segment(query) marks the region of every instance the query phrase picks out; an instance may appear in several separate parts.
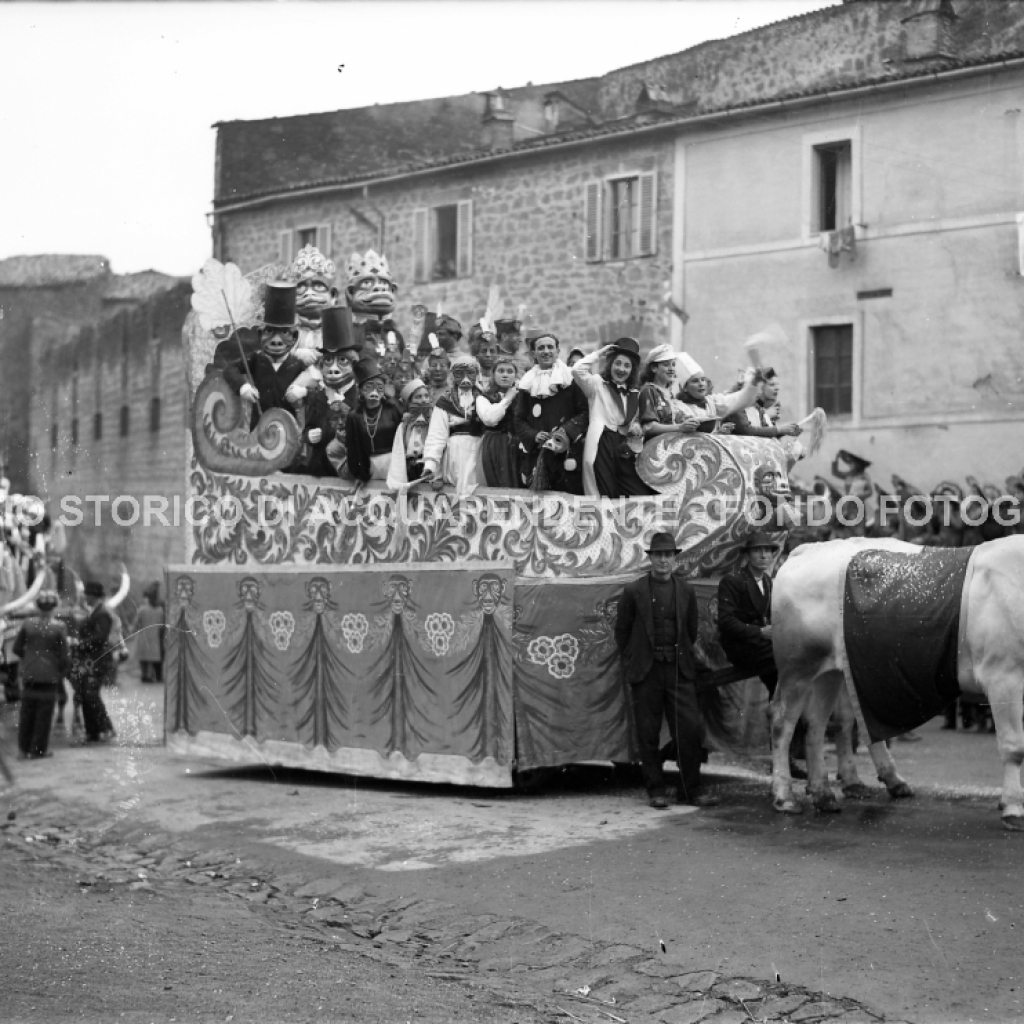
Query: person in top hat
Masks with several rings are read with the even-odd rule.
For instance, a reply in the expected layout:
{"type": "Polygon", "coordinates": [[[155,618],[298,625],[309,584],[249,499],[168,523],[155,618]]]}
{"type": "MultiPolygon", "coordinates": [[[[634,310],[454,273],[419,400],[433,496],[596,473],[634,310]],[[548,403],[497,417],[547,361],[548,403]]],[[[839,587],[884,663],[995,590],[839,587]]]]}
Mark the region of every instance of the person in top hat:
{"type": "Polygon", "coordinates": [[[588,418],[589,404],[586,396],[559,355],[560,341],[552,334],[546,331],[535,338],[532,345],[535,364],[519,381],[514,416],[521,451],[520,466],[525,485],[540,490],[553,489],[583,495],[583,444],[588,418]]]}
{"type": "Polygon", "coordinates": [[[400,429],[396,431],[392,451],[392,456],[387,479],[388,489],[404,492],[408,486],[421,478],[424,470],[424,450],[433,407],[429,388],[421,378],[416,378],[405,384],[400,393],[400,400],[405,410],[400,429]]]}
{"type": "Polygon", "coordinates": [[[663,532],[653,535],[648,552],[651,568],[648,574],[625,587],[620,601],[614,636],[623,659],[626,681],[629,686],[634,708],[640,759],[650,806],[660,809],[668,808],[668,795],[663,773],[660,738],[663,720],[667,720],[675,751],[681,779],[676,795],[677,802],[699,806],[714,806],[719,799],[702,791],[700,774],[703,729],[696,693],[696,662],[693,645],[698,635],[698,606],[695,591],[681,576],[674,574],[679,549],[672,534],[663,532]]]}
{"type": "Polygon", "coordinates": [[[75,656],[75,674],[87,742],[106,742],[116,735],[101,696],[101,685],[113,670],[113,647],[111,640],[113,617],[105,605],[105,587],[100,581],[87,581],[84,587],[84,600],[89,611],[85,619],[78,628],[77,645],[75,656]]]}
{"type": "Polygon", "coordinates": [[[359,391],[359,398],[345,425],[348,476],[358,481],[387,480],[391,461],[395,435],[402,422],[402,411],[396,402],[386,398],[383,373],[374,358],[364,357],[355,364],[354,372],[359,391]]]}
{"type": "Polygon", "coordinates": [[[478,467],[484,424],[477,410],[477,400],[481,393],[476,384],[479,368],[475,358],[469,355],[459,355],[452,360],[451,371],[454,386],[434,403],[425,444],[423,478],[428,479],[437,490],[444,485],[452,486],[458,495],[472,494],[482,482],[478,472],[478,467]]]}
{"type": "MultiPolygon", "coordinates": [[[[718,633],[723,651],[734,666],[759,677],[768,691],[769,699],[773,696],[779,680],[773,653],[771,616],[772,584],[771,569],[782,546],[765,533],[756,531],[748,537],[745,547],[748,557],[747,564],[743,569],[723,576],[718,587],[718,633]]],[[[790,773],[795,778],[806,778],[806,773],[791,762],[790,773]]],[[[797,750],[801,744],[804,726],[798,726],[797,750]]]]}
{"type": "Polygon", "coordinates": [[[727,393],[709,393],[709,382],[701,367],[691,356],[684,352],[677,356],[678,376],[682,384],[681,390],[682,410],[686,419],[694,421],[699,432],[731,432],[731,425],[726,431],[722,431],[722,421],[733,414],[754,404],[758,397],[757,375],[753,367],[744,371],[742,385],[738,391],[727,393]]]}
{"type": "Polygon", "coordinates": [[[239,360],[225,368],[224,377],[229,386],[253,403],[249,429],[255,429],[262,411],[273,408],[282,408],[295,414],[301,406],[301,396],[290,399],[285,394],[306,368],[306,364],[292,353],[298,339],[298,329],[296,325],[296,286],[285,282],[267,283],[264,316],[259,325],[259,351],[252,353],[243,361],[239,360]]]}
{"type": "Polygon", "coordinates": [[[639,417],[640,410],[638,381],[641,359],[637,339],[623,337],[578,361],[571,369],[572,376],[587,396],[589,403],[589,424],[585,441],[583,470],[584,490],[587,495],[614,498],[656,493],[637,475],[636,459],[643,446],[643,433],[639,417]],[[593,369],[602,358],[606,361],[600,375],[593,369]]]}
{"type": "Polygon", "coordinates": [[[52,616],[58,604],[57,591],[44,589],[37,595],[36,604],[39,614],[22,623],[14,642],[13,651],[21,659],[20,668],[22,691],[18,733],[19,755],[24,758],[40,758],[49,756],[49,739],[59,690],[63,689],[63,680],[70,670],[70,653],[67,627],[52,616]]]}

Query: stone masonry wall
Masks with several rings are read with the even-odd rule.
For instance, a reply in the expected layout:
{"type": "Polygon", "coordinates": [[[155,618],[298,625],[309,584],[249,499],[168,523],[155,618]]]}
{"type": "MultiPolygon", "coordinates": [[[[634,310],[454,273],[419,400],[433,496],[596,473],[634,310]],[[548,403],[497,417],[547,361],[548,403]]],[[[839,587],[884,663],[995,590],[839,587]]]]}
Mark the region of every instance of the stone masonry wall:
{"type": "Polygon", "coordinates": [[[671,271],[673,167],[671,142],[630,140],[510,159],[493,165],[439,172],[431,177],[378,186],[365,198],[348,194],[276,202],[272,206],[222,214],[224,260],[237,263],[245,273],[278,259],[278,231],[314,223],[330,223],[332,231],[332,258],[339,264],[339,285],[344,286],[344,269],[351,252],[380,247],[376,233],[352,214],[351,207],[377,222],[384,216],[386,254],[399,287],[398,324],[407,330],[411,305],[420,301],[432,310],[438,301],[468,329],[484,310],[490,284],[499,285],[509,314],[520,304],[526,304],[526,325],[555,329],[567,347],[578,343],[588,347],[624,334],[640,336],[645,347],[668,337],[659,308],[671,271]],[[657,170],[657,254],[615,262],[587,263],[584,257],[584,184],[599,177],[657,170]],[[438,205],[472,198],[474,217],[472,277],[420,285],[413,283],[413,209],[438,205]]]}

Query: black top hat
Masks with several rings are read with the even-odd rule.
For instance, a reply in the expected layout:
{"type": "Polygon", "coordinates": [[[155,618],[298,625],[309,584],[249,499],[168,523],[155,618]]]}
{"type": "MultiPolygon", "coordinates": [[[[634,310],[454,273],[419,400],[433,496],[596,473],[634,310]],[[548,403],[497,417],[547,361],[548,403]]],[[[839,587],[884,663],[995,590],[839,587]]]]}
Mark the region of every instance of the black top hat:
{"type": "Polygon", "coordinates": [[[778,551],[782,546],[781,542],[776,542],[767,532],[759,531],[751,534],[748,538],[744,547],[748,551],[753,548],[760,547],[767,547],[778,551]]]}
{"type": "Polygon", "coordinates": [[[296,285],[280,281],[274,281],[266,283],[265,294],[264,315],[262,321],[263,326],[293,328],[296,322],[296,298],[297,290],[296,285]]]}
{"type": "Polygon", "coordinates": [[[355,337],[351,310],[346,306],[338,306],[325,309],[322,314],[322,350],[324,354],[332,354],[344,351],[358,351],[360,346],[355,337]]]}
{"type": "Polygon", "coordinates": [[[639,344],[637,340],[629,337],[622,337],[613,342],[612,347],[614,352],[620,352],[639,362],[641,357],[640,356],[639,344]]]}
{"type": "Polygon", "coordinates": [[[648,554],[669,552],[677,555],[682,550],[677,546],[675,538],[671,533],[665,532],[658,532],[653,535],[650,542],[650,546],[646,549],[648,554]]]}
{"type": "Polygon", "coordinates": [[[361,387],[365,383],[373,379],[378,378],[383,376],[383,372],[380,368],[376,360],[371,357],[364,357],[357,361],[353,367],[353,372],[357,386],[361,387]]]}
{"type": "Polygon", "coordinates": [[[105,588],[102,582],[94,581],[87,581],[84,586],[84,592],[87,597],[97,597],[101,598],[105,596],[105,588]]]}
{"type": "Polygon", "coordinates": [[[832,475],[840,479],[844,479],[864,473],[871,464],[871,462],[844,450],[839,450],[831,466],[832,475]]]}

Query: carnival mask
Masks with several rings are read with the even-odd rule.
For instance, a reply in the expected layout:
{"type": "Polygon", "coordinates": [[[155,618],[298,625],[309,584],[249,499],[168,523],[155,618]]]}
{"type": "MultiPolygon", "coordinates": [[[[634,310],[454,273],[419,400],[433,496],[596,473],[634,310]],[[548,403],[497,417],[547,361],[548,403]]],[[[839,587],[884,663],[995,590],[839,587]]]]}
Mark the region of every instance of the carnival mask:
{"type": "Polygon", "coordinates": [[[439,387],[444,386],[447,382],[449,370],[449,362],[446,356],[431,356],[428,360],[428,376],[431,384],[435,387],[439,387]]]}
{"type": "Polygon", "coordinates": [[[494,615],[500,605],[505,589],[505,582],[500,577],[488,574],[480,577],[474,584],[474,593],[478,600],[482,611],[487,615],[494,615]]]}
{"type": "Polygon", "coordinates": [[[389,278],[377,273],[368,273],[351,282],[346,291],[349,305],[353,312],[383,317],[390,315],[394,310],[396,301],[395,287],[389,278]]]}
{"type": "Polygon", "coordinates": [[[261,329],[260,336],[260,343],[264,354],[274,362],[284,358],[296,344],[299,331],[295,328],[266,326],[261,329]]]}
{"type": "Polygon", "coordinates": [[[308,320],[318,321],[324,309],[332,305],[338,294],[338,289],[330,286],[323,281],[315,278],[308,278],[297,281],[296,290],[296,307],[299,314],[308,320]]]}
{"type": "Polygon", "coordinates": [[[470,390],[475,386],[478,372],[476,366],[465,364],[457,364],[452,371],[452,378],[457,388],[461,390],[470,390]]]}
{"type": "Polygon", "coordinates": [[[384,583],[383,588],[384,596],[389,599],[392,614],[397,615],[402,614],[411,595],[411,583],[404,577],[392,577],[384,583]]]}
{"type": "Polygon", "coordinates": [[[337,390],[347,385],[353,379],[352,362],[347,355],[331,353],[323,356],[320,367],[322,376],[328,387],[337,390]]]}
{"type": "Polygon", "coordinates": [[[175,585],[175,592],[176,598],[180,606],[184,608],[190,605],[194,596],[194,581],[188,577],[179,577],[175,585]]]}
{"type": "Polygon", "coordinates": [[[775,505],[786,501],[792,496],[787,477],[773,465],[760,467],[755,473],[754,480],[755,493],[763,497],[775,505]]]}
{"type": "Polygon", "coordinates": [[[315,577],[307,582],[306,589],[307,596],[310,600],[315,614],[320,615],[326,610],[330,601],[331,585],[327,580],[321,577],[315,577]]]}
{"type": "Polygon", "coordinates": [[[246,577],[237,583],[237,592],[247,612],[254,612],[258,606],[260,591],[260,586],[258,581],[252,577],[246,577]]]}

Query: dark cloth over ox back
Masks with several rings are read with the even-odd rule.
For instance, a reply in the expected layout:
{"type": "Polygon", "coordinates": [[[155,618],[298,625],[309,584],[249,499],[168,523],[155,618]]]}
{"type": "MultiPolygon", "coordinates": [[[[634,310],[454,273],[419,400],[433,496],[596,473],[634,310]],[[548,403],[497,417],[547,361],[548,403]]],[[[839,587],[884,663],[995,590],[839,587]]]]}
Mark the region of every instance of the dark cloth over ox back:
{"type": "Polygon", "coordinates": [[[924,549],[919,555],[875,550],[856,554],[849,563],[845,578],[843,627],[847,655],[854,684],[872,742],[888,739],[919,726],[942,711],[959,693],[957,674],[958,640],[962,593],[972,549],[924,549]]]}

